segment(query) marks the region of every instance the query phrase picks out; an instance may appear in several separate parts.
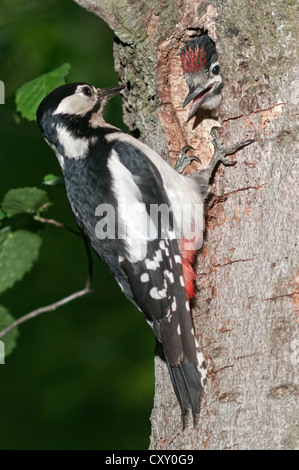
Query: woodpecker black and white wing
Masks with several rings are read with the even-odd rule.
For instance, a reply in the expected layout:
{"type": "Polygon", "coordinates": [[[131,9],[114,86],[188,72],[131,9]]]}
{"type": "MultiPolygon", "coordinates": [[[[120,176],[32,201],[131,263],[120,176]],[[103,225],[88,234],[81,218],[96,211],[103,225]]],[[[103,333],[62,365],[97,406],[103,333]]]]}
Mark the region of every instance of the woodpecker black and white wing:
{"type": "Polygon", "coordinates": [[[181,255],[173,226],[171,215],[167,219],[153,217],[152,208],[163,205],[169,208],[169,201],[160,174],[155,166],[140,149],[132,144],[116,141],[112,148],[108,164],[113,183],[113,190],[120,209],[118,227],[119,233],[127,245],[127,255],[121,257],[120,264],[126,275],[132,297],[154,332],[162,346],[174,388],[182,410],[184,423],[189,408],[191,407],[195,423],[199,412],[205,377],[205,367],[204,360],[195,337],[183,276],[181,255]]]}
{"type": "Polygon", "coordinates": [[[195,424],[200,410],[200,406],[206,374],[204,359],[194,334],[189,304],[183,284],[183,280],[180,255],[173,241],[166,239],[149,242],[147,254],[144,260],[134,263],[124,258],[121,264],[127,276],[135,303],[143,314],[161,344],[176,394],[182,410],[183,422],[185,424],[188,411],[191,407],[195,424]]]}

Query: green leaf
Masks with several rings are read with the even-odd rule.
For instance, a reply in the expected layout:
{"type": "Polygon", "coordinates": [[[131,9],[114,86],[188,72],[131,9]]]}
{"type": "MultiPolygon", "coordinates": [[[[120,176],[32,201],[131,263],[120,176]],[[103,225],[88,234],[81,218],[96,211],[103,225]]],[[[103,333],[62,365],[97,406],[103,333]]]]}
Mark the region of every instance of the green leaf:
{"type": "Polygon", "coordinates": [[[36,111],[42,99],[58,86],[65,84],[65,78],[68,74],[70,70],[70,64],[65,63],[56,69],[22,85],[16,92],[16,101],[17,111],[20,111],[21,116],[29,120],[36,120],[36,111]]]}
{"type": "MultiPolygon", "coordinates": [[[[4,336],[1,340],[4,344],[4,349],[0,342],[0,367],[5,362],[5,358],[10,354],[11,354],[13,350],[16,346],[16,339],[18,335],[18,328],[14,328],[4,336]]],[[[4,306],[0,305],[0,331],[4,330],[7,327],[12,324],[15,320],[9,312],[4,306]]]]}
{"type": "Polygon", "coordinates": [[[61,185],[65,185],[64,179],[63,177],[59,177],[53,174],[49,174],[44,177],[43,184],[52,186],[61,185]]]}
{"type": "Polygon", "coordinates": [[[46,191],[33,187],[27,187],[14,189],[9,190],[4,197],[2,204],[2,209],[8,217],[12,217],[18,214],[25,213],[34,214],[42,211],[46,209],[50,204],[46,191]]]}
{"type": "Polygon", "coordinates": [[[37,259],[41,242],[41,237],[34,233],[23,230],[18,230],[10,234],[1,245],[0,250],[0,294],[14,285],[19,280],[21,280],[25,273],[30,270],[35,260],[37,259]]]}
{"type": "Polygon", "coordinates": [[[0,220],[4,219],[6,216],[6,215],[0,208],[0,220]]]}

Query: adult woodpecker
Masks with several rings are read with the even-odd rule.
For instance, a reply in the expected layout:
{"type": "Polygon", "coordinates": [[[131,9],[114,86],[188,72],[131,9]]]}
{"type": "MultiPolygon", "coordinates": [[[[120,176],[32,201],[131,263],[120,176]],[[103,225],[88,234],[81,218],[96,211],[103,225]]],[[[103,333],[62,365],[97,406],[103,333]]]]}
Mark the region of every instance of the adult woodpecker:
{"type": "Polygon", "coordinates": [[[98,255],[107,265],[126,296],[142,313],[162,346],[174,389],[181,407],[184,427],[188,411],[191,407],[195,425],[200,409],[200,403],[206,378],[206,365],[194,332],[190,310],[190,298],[194,296],[194,273],[192,265],[196,251],[202,244],[204,226],[203,205],[210,177],[216,163],[220,160],[225,163],[224,154],[233,153],[219,148],[216,152],[209,167],[192,177],[182,176],[155,152],[136,139],[104,121],[103,110],[106,102],[125,87],[121,86],[98,89],[86,83],[70,83],[57,88],[42,101],[37,112],[37,122],[45,139],[55,152],[62,169],[65,181],[67,196],[77,224],[98,255]]]}
{"type": "Polygon", "coordinates": [[[186,80],[189,88],[189,92],[184,102],[183,107],[187,106],[190,101],[193,101],[188,120],[190,120],[196,113],[200,109],[211,111],[212,117],[217,117],[221,99],[221,90],[223,86],[221,75],[219,73],[220,69],[218,59],[218,54],[216,51],[215,44],[206,33],[188,42],[181,51],[181,57],[182,65],[186,80]]]}

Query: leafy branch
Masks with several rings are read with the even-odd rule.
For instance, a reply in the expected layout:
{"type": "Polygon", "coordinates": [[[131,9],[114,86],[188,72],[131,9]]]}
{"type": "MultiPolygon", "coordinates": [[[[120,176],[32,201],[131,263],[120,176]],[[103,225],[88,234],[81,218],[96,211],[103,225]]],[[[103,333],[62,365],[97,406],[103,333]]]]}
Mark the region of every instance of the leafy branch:
{"type": "MultiPolygon", "coordinates": [[[[51,204],[45,191],[37,188],[28,187],[30,188],[22,188],[12,189],[6,193],[2,202],[0,211],[1,225],[4,225],[0,232],[0,294],[12,286],[18,281],[21,280],[25,273],[30,270],[34,262],[37,258],[41,242],[41,238],[39,234],[26,230],[13,230],[9,222],[14,221],[19,216],[26,214],[30,216],[35,220],[43,224],[50,224],[60,228],[63,228],[78,236],[82,235],[78,232],[53,219],[48,219],[41,216],[41,212],[45,211],[51,204]]],[[[92,266],[92,261],[89,246],[86,240],[82,237],[84,242],[88,261],[88,271],[86,283],[84,288],[64,298],[49,305],[36,309],[29,313],[24,315],[15,321],[6,308],[0,305],[0,338],[5,338],[4,342],[6,343],[6,335],[21,324],[43,313],[55,310],[63,305],[70,302],[91,292],[92,266]]],[[[15,346],[16,333],[8,338],[6,346],[6,355],[10,353],[15,346]]]]}

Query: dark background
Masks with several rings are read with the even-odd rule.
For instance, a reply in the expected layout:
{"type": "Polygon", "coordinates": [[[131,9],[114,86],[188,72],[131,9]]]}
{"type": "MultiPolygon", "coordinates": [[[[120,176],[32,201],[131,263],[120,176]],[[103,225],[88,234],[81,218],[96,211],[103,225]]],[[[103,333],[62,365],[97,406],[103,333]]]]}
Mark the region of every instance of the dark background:
{"type": "MultiPolygon", "coordinates": [[[[150,425],[149,420],[154,388],[153,365],[154,337],[139,313],[125,298],[103,264],[94,256],[93,293],[74,301],[54,312],[44,314],[20,326],[17,348],[0,368],[0,449],[146,449],[149,443],[150,425]]],[[[101,19],[88,13],[70,0],[2,0],[0,7],[0,78],[5,84],[6,97],[5,105],[0,105],[0,201],[10,188],[36,186],[47,190],[53,204],[45,215],[75,228],[63,187],[46,187],[42,185],[43,177],[50,173],[61,174],[55,155],[45,143],[35,123],[17,119],[14,100],[16,91],[22,84],[67,62],[73,67],[66,81],[86,81],[98,87],[104,87],[117,84],[118,78],[113,67],[113,33],[101,19]]],[[[82,240],[63,229],[47,226],[42,231],[43,242],[39,259],[29,274],[1,296],[0,304],[8,308],[16,318],[34,309],[56,301],[82,288],[85,284],[87,267],[86,255],[82,240]]],[[[121,97],[115,97],[107,107],[106,120],[124,129],[121,119],[121,97]]]]}

